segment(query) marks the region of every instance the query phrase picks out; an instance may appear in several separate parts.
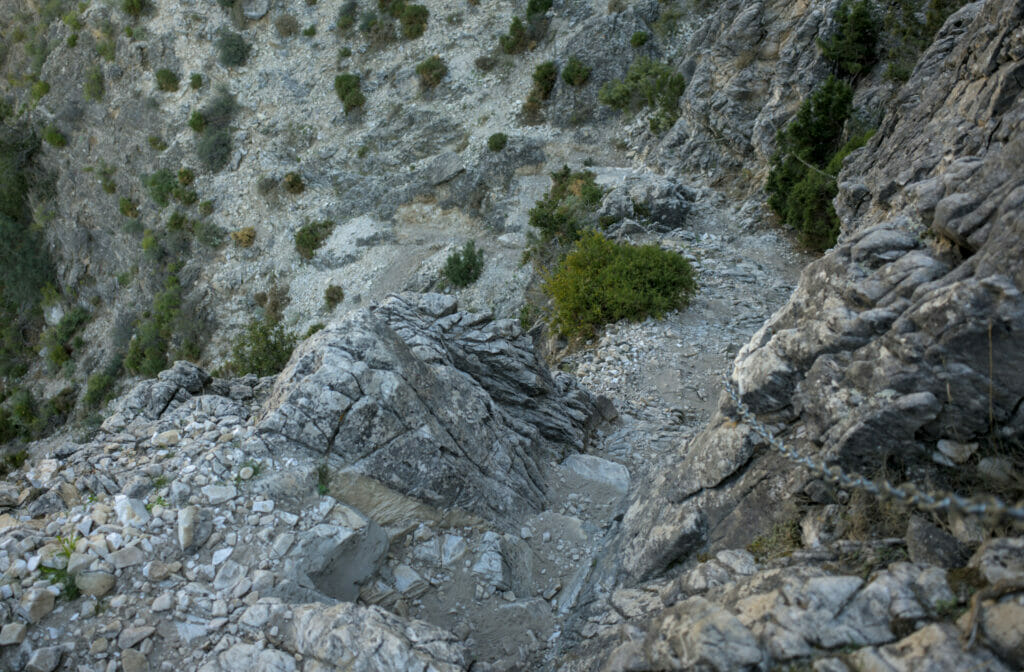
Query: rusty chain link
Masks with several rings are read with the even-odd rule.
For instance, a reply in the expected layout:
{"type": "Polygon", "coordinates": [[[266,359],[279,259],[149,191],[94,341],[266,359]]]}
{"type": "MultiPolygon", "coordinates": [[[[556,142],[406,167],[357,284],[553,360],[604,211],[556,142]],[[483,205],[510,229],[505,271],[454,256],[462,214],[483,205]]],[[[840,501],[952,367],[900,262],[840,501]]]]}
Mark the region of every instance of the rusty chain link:
{"type": "Polygon", "coordinates": [[[740,399],[732,382],[726,377],[724,386],[735,404],[742,420],[767,442],[769,446],[788,458],[806,467],[829,482],[847,488],[858,489],[879,497],[896,499],[924,511],[953,511],[965,516],[980,517],[995,520],[1006,518],[1024,522],[1024,506],[1011,506],[992,496],[984,496],[965,498],[946,491],[926,492],[909,483],[896,487],[886,480],[877,483],[855,472],[847,473],[835,465],[830,466],[822,459],[803,455],[776,438],[770,429],[758,421],[754,415],[740,399]]]}

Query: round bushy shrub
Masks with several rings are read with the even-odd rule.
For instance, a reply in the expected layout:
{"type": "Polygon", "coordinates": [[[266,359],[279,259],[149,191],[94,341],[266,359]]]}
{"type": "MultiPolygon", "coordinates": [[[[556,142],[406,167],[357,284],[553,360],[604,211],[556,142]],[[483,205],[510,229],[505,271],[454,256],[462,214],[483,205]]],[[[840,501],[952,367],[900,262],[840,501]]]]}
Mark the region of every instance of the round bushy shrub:
{"type": "Polygon", "coordinates": [[[488,147],[490,151],[495,152],[501,151],[507,144],[508,138],[506,134],[500,132],[491,135],[488,139],[488,147]]]}
{"type": "Polygon", "coordinates": [[[352,73],[344,73],[335,77],[335,88],[338,98],[343,104],[344,110],[346,114],[355,109],[361,107],[366,101],[365,97],[360,90],[360,77],[352,73]]]}
{"type": "Polygon", "coordinates": [[[295,236],[295,250],[305,259],[312,259],[317,249],[319,249],[330,235],[335,225],[334,221],[324,220],[306,224],[298,230],[295,236]]]}
{"type": "Polygon", "coordinates": [[[251,51],[251,47],[240,34],[226,30],[222,30],[216,42],[216,46],[218,53],[218,60],[220,64],[226,67],[238,67],[244,65],[247,61],[251,51]]]}
{"type": "Polygon", "coordinates": [[[325,302],[329,310],[334,310],[334,308],[344,300],[344,292],[342,287],[335,285],[330,285],[325,289],[324,296],[325,302]]]}
{"type": "Polygon", "coordinates": [[[464,287],[476,281],[482,275],[484,264],[483,251],[476,248],[474,241],[470,240],[466,242],[462,249],[449,255],[442,270],[442,276],[450,284],[457,287],[464,287]]]}
{"type": "Polygon", "coordinates": [[[220,128],[209,130],[204,133],[197,144],[197,154],[202,165],[208,170],[216,173],[226,167],[230,159],[231,151],[231,135],[227,129],[220,128]]]}
{"type": "Polygon", "coordinates": [[[234,343],[232,349],[231,368],[234,374],[240,376],[253,373],[259,376],[265,376],[277,374],[286,366],[297,341],[296,335],[286,331],[279,322],[271,323],[258,319],[252,321],[234,343]]]}
{"type": "Polygon", "coordinates": [[[571,56],[562,72],[563,80],[569,85],[577,87],[582,86],[589,78],[591,71],[589,67],[585,65],[576,57],[571,56]]]}
{"type": "Polygon", "coordinates": [[[282,180],[282,186],[288,193],[295,194],[299,194],[303,192],[305,188],[305,184],[301,176],[296,172],[290,172],[286,174],[282,180]]]}
{"type": "Polygon", "coordinates": [[[178,90],[180,81],[178,74],[166,68],[162,68],[155,71],[155,76],[158,88],[162,91],[169,92],[173,92],[178,90]]]}
{"type": "Polygon", "coordinates": [[[686,306],[697,288],[692,268],[683,257],[654,245],[636,246],[612,242],[593,230],[582,233],[572,249],[544,285],[544,291],[553,299],[553,326],[563,335],[571,337],[588,337],[603,325],[623,319],[640,320],[650,316],[661,317],[665,312],[686,306]]]}
{"type": "Polygon", "coordinates": [[[427,88],[432,88],[439,84],[448,73],[448,68],[444,61],[438,56],[434,55],[421,62],[416,68],[417,73],[423,86],[427,88]]]}
{"type": "Polygon", "coordinates": [[[644,46],[648,42],[649,38],[649,34],[644,31],[637,31],[632,34],[630,39],[630,43],[632,47],[637,48],[644,46]]]}

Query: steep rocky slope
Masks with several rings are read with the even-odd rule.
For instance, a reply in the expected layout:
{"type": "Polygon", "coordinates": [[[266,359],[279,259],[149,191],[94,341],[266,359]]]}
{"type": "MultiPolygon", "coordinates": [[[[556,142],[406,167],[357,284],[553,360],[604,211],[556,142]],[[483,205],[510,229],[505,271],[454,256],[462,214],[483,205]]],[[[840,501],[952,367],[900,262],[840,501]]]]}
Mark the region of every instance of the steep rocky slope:
{"type": "MultiPolygon", "coordinates": [[[[363,31],[334,25],[344,2],[303,5],[156,5],[136,21],[117,7],[97,5],[45,26],[50,48],[37,65],[51,88],[33,107],[29,89],[10,89],[32,124],[54,124],[71,138],[66,148],[46,145],[34,161],[55,177],[55,199],[34,201],[60,269],[57,296],[47,304],[47,320],[87,305],[93,318],[60,375],[38,363],[26,378],[45,397],[115,360],[139,330],[172,262],[201,367],[181,360],[151,379],[139,378],[103,411],[99,429],[73,428],[29,445],[27,462],[12,461],[0,492],[0,662],[11,669],[394,670],[905,670],[1018,669],[1024,662],[1024,545],[1008,522],[910,511],[834,485],[767,448],[721,388],[726,373],[744,405],[792,446],[873,477],[1019,498],[1022,420],[1020,227],[1024,4],[982,0],[952,15],[903,85],[874,68],[857,82],[858,123],[879,123],[873,139],[843,163],[836,208],[844,227],[837,247],[814,260],[773,227],[760,190],[777,133],[830,68],[817,45],[833,28],[837,3],[554,2],[531,51],[502,56],[496,39],[528,5],[425,2],[431,16],[423,38],[377,44],[363,31]],[[701,290],[688,309],[638,323],[618,323],[575,350],[514,318],[537,275],[521,264],[528,210],[549,186],[548,171],[586,163],[603,189],[600,214],[615,214],[610,235],[679,252],[693,261],[701,290]],[[196,199],[215,202],[212,216],[181,202],[175,207],[226,232],[255,227],[254,246],[178,241],[138,175],[199,165],[189,115],[208,108],[222,83],[237,97],[228,164],[222,171],[195,170],[196,199]],[[687,80],[678,119],[662,137],[652,132],[647,111],[625,120],[597,101],[599,84],[623,76],[635,55],[669,61],[687,80]],[[241,325],[272,310],[296,333],[329,322],[300,344],[279,376],[217,374],[241,325]],[[594,79],[578,90],[559,80],[539,119],[520,112],[535,64],[585,56],[594,79]],[[484,242],[488,266],[469,289],[433,294],[445,255],[466,238],[484,242]],[[254,50],[242,67],[218,65],[215,46],[224,29],[240,30],[254,50]],[[296,251],[294,235],[306,220],[338,223],[311,260],[296,251]],[[359,72],[367,102],[347,115],[332,88],[335,73],[359,72]],[[83,97],[94,49],[112,38],[115,58],[98,62],[106,86],[102,103],[83,97]],[[419,84],[414,66],[436,52],[450,69],[436,89],[419,84]],[[152,76],[162,66],[184,75],[178,92],[160,91],[152,76]],[[110,219],[122,196],[140,210],[126,228],[110,219]],[[287,13],[314,30],[285,36],[273,23],[287,13]],[[162,259],[143,253],[143,229],[159,232],[162,259]],[[324,287],[336,283],[346,288],[340,307],[324,306],[324,287]],[[490,152],[485,139],[498,130],[511,136],[504,151],[490,152]],[[183,84],[190,71],[204,74],[198,91],[183,84]]],[[[36,47],[13,41],[4,67],[29,67],[36,47]]]]}

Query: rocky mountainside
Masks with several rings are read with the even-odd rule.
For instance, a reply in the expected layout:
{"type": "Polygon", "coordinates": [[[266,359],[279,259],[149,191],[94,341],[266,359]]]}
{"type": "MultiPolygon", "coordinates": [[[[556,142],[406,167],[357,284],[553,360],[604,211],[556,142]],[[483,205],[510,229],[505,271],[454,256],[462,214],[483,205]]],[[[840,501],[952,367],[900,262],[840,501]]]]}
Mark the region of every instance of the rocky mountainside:
{"type": "Polygon", "coordinates": [[[37,296],[0,274],[6,317],[0,434],[7,439],[0,494],[0,667],[15,670],[717,670],[1014,670],[1024,665],[1024,541],[1013,518],[916,509],[842,486],[770,449],[739,406],[801,453],[871,478],[1016,502],[1024,492],[1024,378],[1021,374],[1024,3],[993,0],[880,4],[674,1],[376,2],[60,3],[4,3],[1,226],[15,234],[3,260],[19,270],[43,248],[49,263],[30,268],[37,296]],[[591,338],[568,339],[547,325],[551,284],[537,216],[555,196],[560,166],[569,165],[561,208],[620,243],[651,246],[689,261],[699,289],[686,308],[605,326],[591,338]],[[820,257],[800,248],[764,203],[782,135],[830,74],[844,74],[852,96],[839,141],[869,138],[836,154],[837,173],[807,164],[832,186],[839,241],[820,257]],[[852,67],[836,53],[857,6],[875,14],[879,55],[852,67]],[[466,240],[485,250],[483,274],[465,288],[446,281],[442,268],[466,240]]]}

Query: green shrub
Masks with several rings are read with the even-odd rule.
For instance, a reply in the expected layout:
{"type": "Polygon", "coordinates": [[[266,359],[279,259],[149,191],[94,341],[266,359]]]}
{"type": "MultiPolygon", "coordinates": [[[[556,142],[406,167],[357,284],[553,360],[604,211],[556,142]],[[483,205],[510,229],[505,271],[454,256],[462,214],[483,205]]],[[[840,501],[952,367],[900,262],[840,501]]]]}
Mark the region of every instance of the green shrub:
{"type": "Polygon", "coordinates": [[[138,217],[138,209],[136,204],[131,200],[122,196],[119,200],[119,210],[122,215],[126,217],[133,218],[138,217]]]}
{"type": "Polygon", "coordinates": [[[193,90],[197,90],[201,88],[203,83],[203,79],[202,75],[197,73],[193,73],[190,77],[190,88],[193,90]]]}
{"type": "Polygon", "coordinates": [[[854,2],[844,0],[838,7],[834,16],[836,30],[827,40],[819,41],[819,45],[825,58],[832,63],[837,75],[848,77],[855,77],[869,70],[878,61],[877,48],[879,25],[867,0],[858,0],[854,2]]]}
{"type": "Polygon", "coordinates": [[[283,187],[288,193],[295,194],[299,194],[303,192],[305,188],[305,185],[300,174],[296,172],[288,172],[281,181],[283,187]]]}
{"type": "Polygon", "coordinates": [[[254,244],[257,233],[255,228],[251,226],[248,226],[230,233],[230,237],[236,246],[242,248],[249,248],[254,244]]]}
{"type": "Polygon", "coordinates": [[[176,184],[176,179],[174,175],[170,170],[162,169],[150,174],[144,174],[141,178],[143,185],[147,190],[152,200],[161,208],[166,207],[169,203],[169,198],[176,184]]]}
{"type": "Polygon", "coordinates": [[[649,33],[642,31],[635,31],[630,38],[630,43],[633,48],[638,48],[644,46],[649,41],[649,33]]]}
{"type": "Polygon", "coordinates": [[[47,359],[54,369],[58,369],[71,359],[72,353],[83,345],[81,339],[75,337],[84,325],[89,321],[90,313],[83,308],[76,306],[62,316],[58,324],[46,331],[43,336],[42,343],[47,350],[47,359]]]}
{"type": "Polygon", "coordinates": [[[202,114],[199,110],[194,110],[189,119],[188,124],[192,130],[202,134],[206,127],[206,121],[202,114]]]}
{"type": "Polygon", "coordinates": [[[212,214],[214,210],[214,207],[212,201],[207,200],[200,202],[198,207],[199,213],[204,216],[208,216],[212,214]]]}
{"type": "Polygon", "coordinates": [[[590,77],[591,69],[574,56],[571,56],[562,72],[562,77],[566,84],[577,87],[582,86],[590,77]]]}
{"type": "Polygon", "coordinates": [[[360,20],[359,27],[360,31],[366,35],[368,40],[371,44],[380,46],[396,40],[395,28],[392,20],[388,18],[379,16],[373,11],[363,14],[360,20]]]}
{"type": "Polygon", "coordinates": [[[426,29],[429,17],[429,11],[425,6],[417,4],[404,5],[398,17],[401,27],[403,35],[406,39],[415,39],[423,35],[426,29]]]}
{"type": "Polygon", "coordinates": [[[561,245],[566,245],[576,240],[582,230],[593,223],[593,214],[596,210],[603,195],[603,191],[595,182],[595,173],[588,171],[572,172],[566,165],[561,170],[551,173],[553,183],[551,189],[534,205],[529,214],[529,224],[538,229],[541,243],[554,242],[561,245]]]}
{"type": "Polygon", "coordinates": [[[166,68],[161,68],[154,73],[159,90],[167,92],[173,92],[179,89],[180,78],[178,74],[166,68]]]}
{"type": "Polygon", "coordinates": [[[334,221],[324,220],[306,224],[298,230],[295,236],[295,250],[305,259],[312,259],[316,250],[320,248],[330,235],[335,225],[334,221]]]}
{"type": "Polygon", "coordinates": [[[198,242],[203,245],[212,248],[216,248],[224,243],[228,235],[226,231],[220,227],[206,220],[191,221],[193,235],[198,242]]]}
{"type": "Polygon", "coordinates": [[[83,94],[87,101],[98,101],[102,99],[105,91],[104,78],[101,70],[97,65],[86,71],[85,80],[83,86],[83,94]]]}
{"type": "Polygon", "coordinates": [[[228,165],[232,151],[231,136],[227,129],[217,129],[205,132],[197,144],[197,154],[200,161],[205,168],[213,172],[218,172],[228,165]]]}
{"type": "Polygon", "coordinates": [[[248,324],[245,331],[233,343],[230,367],[234,375],[241,376],[251,373],[261,376],[275,375],[281,371],[287,364],[297,340],[295,335],[286,331],[279,322],[272,323],[257,318],[248,324]]]}
{"type": "Polygon", "coordinates": [[[678,99],[685,89],[685,81],[682,75],[674,72],[670,66],[662,64],[642,56],[632,64],[625,79],[608,82],[601,87],[598,98],[602,103],[623,111],[637,111],[646,107],[657,108],[649,123],[652,131],[659,134],[669,129],[678,117],[678,99]]]}
{"type": "Polygon", "coordinates": [[[835,176],[844,157],[852,150],[866,142],[869,135],[856,138],[843,147],[839,146],[844,126],[851,112],[853,92],[851,86],[831,75],[827,80],[804,101],[795,118],[777,137],[778,149],[771,162],[771,169],[766,186],[769,207],[780,216],[782,222],[796,229],[803,244],[813,249],[824,250],[835,244],[839,231],[840,223],[832,205],[837,190],[835,176]]]}
{"type": "Polygon", "coordinates": [[[443,279],[449,284],[456,287],[464,287],[476,281],[483,272],[484,262],[483,251],[476,248],[474,241],[470,240],[466,242],[462,249],[453,253],[447,257],[445,265],[441,272],[443,279]]]}
{"type": "Polygon", "coordinates": [[[164,140],[160,137],[155,135],[150,135],[147,139],[149,146],[153,149],[157,151],[162,151],[166,150],[168,146],[164,140]]]}
{"type": "Polygon", "coordinates": [[[152,308],[136,326],[135,334],[129,344],[129,349],[124,361],[124,368],[131,373],[154,377],[168,366],[168,354],[181,311],[182,291],[180,281],[176,274],[170,273],[165,280],[163,290],[155,296],[152,308]]]}
{"type": "Polygon", "coordinates": [[[440,83],[447,74],[448,70],[447,66],[443,60],[438,56],[434,55],[421,62],[416,68],[416,72],[420,79],[421,84],[427,88],[432,88],[440,83]]]}
{"type": "Polygon", "coordinates": [[[30,89],[30,98],[34,104],[37,102],[50,91],[50,85],[44,81],[40,80],[33,83],[30,89]]]}
{"type": "Polygon", "coordinates": [[[683,257],[653,245],[635,246],[611,242],[595,231],[583,233],[569,254],[564,258],[544,285],[544,291],[552,298],[554,312],[552,326],[565,336],[588,337],[603,325],[623,319],[639,320],[649,316],[661,317],[665,312],[686,306],[697,288],[691,266],[683,257]]]}
{"type": "Polygon", "coordinates": [[[116,374],[112,374],[104,372],[99,372],[89,376],[83,401],[86,407],[92,409],[98,408],[114,397],[114,393],[116,381],[116,374]]]}
{"type": "Polygon", "coordinates": [[[134,18],[138,18],[146,9],[146,4],[145,0],[122,0],[121,8],[124,13],[134,18]]]}
{"type": "Polygon", "coordinates": [[[345,46],[340,48],[338,52],[339,60],[350,57],[353,53],[350,47],[345,46]]]}
{"type": "Polygon", "coordinates": [[[66,41],[66,45],[69,49],[73,48],[77,45],[78,37],[78,33],[73,31],[68,37],[66,41]]]}
{"type": "Polygon", "coordinates": [[[240,34],[227,30],[222,30],[219,35],[215,45],[218,52],[218,60],[220,64],[226,67],[238,67],[242,66],[247,62],[251,49],[251,47],[240,34]]]}
{"type": "Polygon", "coordinates": [[[506,134],[500,132],[491,135],[488,139],[488,149],[493,152],[501,151],[507,144],[508,138],[506,134]]]}
{"type": "Polygon", "coordinates": [[[316,28],[315,24],[312,24],[302,31],[302,34],[306,37],[311,37],[315,36],[316,32],[316,28]]]}
{"type": "Polygon", "coordinates": [[[529,39],[526,27],[523,21],[518,17],[514,17],[510,25],[509,30],[507,35],[500,36],[499,43],[503,51],[507,54],[514,54],[523,52],[529,47],[529,39]]]}
{"type": "Polygon", "coordinates": [[[96,54],[108,62],[112,62],[115,60],[116,52],[116,40],[112,38],[108,39],[98,40],[95,45],[96,54]]]}
{"type": "Polygon", "coordinates": [[[532,19],[544,15],[553,6],[553,0],[529,0],[527,7],[527,18],[532,19]]]}
{"type": "Polygon", "coordinates": [[[43,131],[42,136],[44,141],[55,147],[65,147],[68,143],[67,139],[54,125],[48,125],[43,131]]]}
{"type": "Polygon", "coordinates": [[[343,32],[349,30],[355,25],[358,8],[358,3],[354,0],[348,0],[340,6],[338,17],[336,24],[338,29],[343,32]]]}
{"type": "Polygon", "coordinates": [[[361,107],[366,101],[365,97],[360,89],[360,76],[350,73],[344,73],[335,77],[335,88],[337,96],[342,103],[346,114],[355,109],[361,107]]]}
{"type": "Polygon", "coordinates": [[[342,287],[335,285],[329,285],[325,290],[324,295],[325,303],[328,309],[332,311],[344,300],[344,292],[342,287]]]}
{"type": "Polygon", "coordinates": [[[474,60],[474,66],[483,72],[489,72],[497,65],[498,61],[495,57],[486,54],[478,57],[474,60]]]}
{"type": "Polygon", "coordinates": [[[180,185],[185,186],[189,186],[194,182],[195,176],[194,171],[187,167],[183,167],[177,171],[177,178],[180,185]]]}
{"type": "Polygon", "coordinates": [[[233,119],[238,109],[238,105],[233,95],[225,87],[220,87],[215,96],[207,105],[202,108],[201,113],[206,125],[215,128],[223,128],[229,125],[233,119]]]}
{"type": "Polygon", "coordinates": [[[557,79],[558,71],[557,65],[552,61],[547,61],[537,65],[532,76],[535,89],[543,100],[548,99],[553,89],[557,79]]]}

